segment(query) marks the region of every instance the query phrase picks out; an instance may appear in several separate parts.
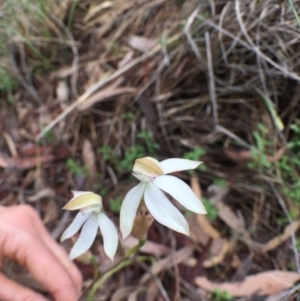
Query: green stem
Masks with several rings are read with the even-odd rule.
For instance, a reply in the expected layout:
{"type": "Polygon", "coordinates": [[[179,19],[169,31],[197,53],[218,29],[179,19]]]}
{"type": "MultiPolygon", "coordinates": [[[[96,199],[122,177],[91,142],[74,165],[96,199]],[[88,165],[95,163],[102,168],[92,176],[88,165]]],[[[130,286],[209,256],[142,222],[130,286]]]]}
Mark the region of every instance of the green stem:
{"type": "MultiPolygon", "coordinates": [[[[137,245],[132,248],[126,252],[119,262],[107,271],[93,284],[88,296],[87,300],[89,301],[93,301],[94,300],[94,296],[99,288],[103,285],[104,282],[114,274],[120,270],[128,266],[133,263],[134,259],[130,259],[129,257],[134,254],[144,245],[145,241],[146,240],[140,240],[137,245]]],[[[149,258],[147,257],[149,256],[143,256],[140,258],[138,258],[138,260],[143,261],[149,258]]]]}
{"type": "Polygon", "coordinates": [[[127,266],[131,264],[133,261],[132,259],[129,259],[121,261],[118,265],[117,265],[111,269],[106,272],[93,286],[88,296],[88,301],[92,301],[94,300],[94,296],[99,288],[100,288],[105,281],[115,273],[127,266]]]}
{"type": "Polygon", "coordinates": [[[138,244],[132,248],[128,250],[125,254],[125,258],[129,258],[132,254],[136,253],[145,243],[145,240],[139,240],[138,244]]]}

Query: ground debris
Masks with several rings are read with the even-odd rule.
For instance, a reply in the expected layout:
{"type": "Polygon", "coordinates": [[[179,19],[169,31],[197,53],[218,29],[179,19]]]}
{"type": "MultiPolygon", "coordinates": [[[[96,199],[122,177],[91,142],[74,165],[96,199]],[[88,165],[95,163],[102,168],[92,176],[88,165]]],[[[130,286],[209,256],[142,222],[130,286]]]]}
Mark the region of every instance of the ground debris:
{"type": "Polygon", "coordinates": [[[209,292],[212,292],[217,289],[220,291],[227,291],[231,295],[237,297],[249,296],[254,295],[268,295],[275,294],[282,291],[290,288],[300,279],[300,275],[296,273],[292,272],[273,270],[275,271],[268,271],[260,273],[246,277],[244,281],[240,282],[226,283],[228,282],[220,283],[216,283],[212,282],[205,277],[197,277],[195,280],[196,284],[203,289],[209,292]]]}
{"type": "MultiPolygon", "coordinates": [[[[136,262],[113,276],[96,296],[94,300],[126,300],[168,300],[167,292],[172,300],[198,300],[193,281],[194,277],[210,293],[216,288],[227,290],[234,296],[249,296],[255,294],[275,294],[287,289],[287,293],[279,296],[292,296],[293,283],[299,279],[286,269],[296,269],[290,261],[292,251],[290,244],[285,243],[299,227],[300,203],[299,166],[300,114],[299,81],[299,27],[289,0],[275,5],[272,0],[198,1],[131,0],[117,1],[51,1],[41,8],[33,0],[25,7],[18,0],[11,0],[9,5],[1,7],[1,19],[4,36],[3,45],[9,45],[9,49],[0,49],[0,194],[2,206],[29,203],[37,209],[55,239],[59,238],[71,219],[70,214],[62,213],[60,209],[67,201],[71,190],[92,190],[102,195],[104,209],[117,226],[121,200],[134,183],[131,174],[132,164],[137,157],[153,156],[159,160],[174,157],[203,161],[202,165],[192,173],[180,172],[182,178],[216,215],[213,219],[205,215],[189,215],[188,211],[178,206],[190,225],[190,237],[171,233],[154,221],[140,255],[147,259],[143,267],[136,262]],[[275,183],[285,202],[293,223],[292,227],[266,183],[275,183]],[[241,273],[245,282],[226,282],[241,273]],[[240,287],[244,288],[243,295],[237,294],[240,287]],[[285,282],[275,282],[282,276],[285,282]],[[208,278],[220,283],[209,282],[208,278]]],[[[100,234],[95,244],[78,264],[88,284],[97,273],[111,267],[101,248],[102,239],[100,234]]],[[[130,238],[121,243],[126,250],[137,242],[130,238]]],[[[298,253],[298,238],[292,248],[298,253]]]]}

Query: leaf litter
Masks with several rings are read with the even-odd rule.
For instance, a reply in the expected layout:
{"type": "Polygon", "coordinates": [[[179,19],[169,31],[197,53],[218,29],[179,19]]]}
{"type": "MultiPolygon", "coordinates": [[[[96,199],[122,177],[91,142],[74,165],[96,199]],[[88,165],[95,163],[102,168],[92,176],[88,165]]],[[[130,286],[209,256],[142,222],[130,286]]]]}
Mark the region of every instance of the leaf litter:
{"type": "Polygon", "coordinates": [[[198,286],[204,289],[209,292],[212,292],[216,290],[227,291],[231,295],[237,297],[249,296],[256,295],[263,295],[268,296],[288,289],[294,285],[295,283],[299,281],[300,277],[299,273],[283,271],[273,270],[260,273],[246,277],[244,281],[240,282],[226,283],[228,282],[221,283],[219,284],[212,282],[205,277],[198,277],[194,280],[198,286]]]}

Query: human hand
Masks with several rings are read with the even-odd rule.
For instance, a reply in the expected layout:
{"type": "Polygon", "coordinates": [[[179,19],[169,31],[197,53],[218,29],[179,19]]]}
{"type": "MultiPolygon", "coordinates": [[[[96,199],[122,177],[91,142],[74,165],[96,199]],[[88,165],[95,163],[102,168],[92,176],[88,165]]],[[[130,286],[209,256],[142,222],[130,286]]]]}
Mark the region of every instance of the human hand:
{"type": "MultiPolygon", "coordinates": [[[[28,270],[31,274],[42,286],[46,288],[56,301],[76,301],[79,297],[81,292],[82,280],[81,275],[73,263],[69,261],[67,255],[64,251],[51,237],[34,209],[27,205],[21,205],[9,207],[0,207],[0,269],[3,265],[4,259],[8,258],[17,262],[28,270]]],[[[13,281],[0,272],[0,301],[47,301],[45,297],[13,281]]]]}

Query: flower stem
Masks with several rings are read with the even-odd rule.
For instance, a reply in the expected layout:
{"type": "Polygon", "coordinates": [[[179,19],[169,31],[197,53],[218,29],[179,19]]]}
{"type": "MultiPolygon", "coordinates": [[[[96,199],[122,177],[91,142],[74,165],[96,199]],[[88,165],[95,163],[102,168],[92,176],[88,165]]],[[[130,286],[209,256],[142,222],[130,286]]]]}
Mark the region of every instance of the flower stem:
{"type": "MultiPolygon", "coordinates": [[[[94,296],[99,288],[100,288],[105,281],[115,273],[127,266],[128,266],[134,262],[134,258],[130,259],[129,257],[134,254],[145,244],[145,240],[139,240],[138,244],[132,248],[127,251],[122,257],[118,263],[117,263],[105,272],[99,279],[95,279],[89,287],[81,296],[78,300],[78,301],[83,300],[83,298],[89,289],[90,288],[91,288],[90,292],[89,292],[87,300],[90,301],[94,300],[94,296]]],[[[138,260],[143,261],[150,258],[146,257],[141,256],[138,260]]]]}
{"type": "Polygon", "coordinates": [[[125,254],[125,258],[129,258],[132,254],[136,253],[145,243],[145,240],[139,240],[138,244],[132,248],[128,250],[125,254]]]}
{"type": "Polygon", "coordinates": [[[94,295],[95,295],[97,291],[106,280],[115,273],[127,266],[131,264],[134,261],[131,259],[126,259],[128,260],[123,260],[117,265],[112,268],[102,275],[102,277],[96,282],[94,284],[88,296],[87,300],[89,301],[93,301],[94,299],[94,295]]]}

